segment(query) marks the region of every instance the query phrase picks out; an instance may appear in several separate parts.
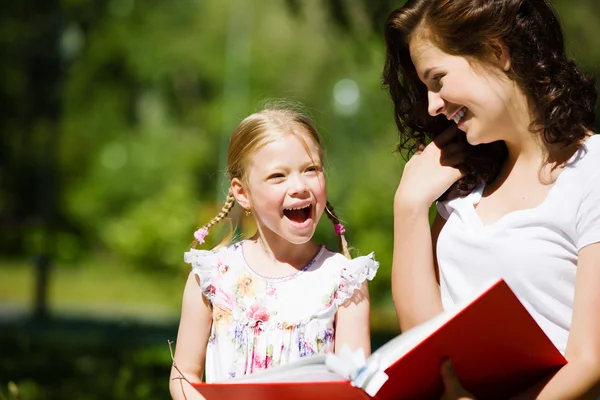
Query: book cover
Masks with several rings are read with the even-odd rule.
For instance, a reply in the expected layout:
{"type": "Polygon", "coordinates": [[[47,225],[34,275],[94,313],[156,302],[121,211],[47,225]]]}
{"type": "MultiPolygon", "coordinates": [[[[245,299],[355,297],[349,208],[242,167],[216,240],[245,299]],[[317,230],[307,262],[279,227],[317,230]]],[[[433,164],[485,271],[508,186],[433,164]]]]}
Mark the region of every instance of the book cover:
{"type": "MultiPolygon", "coordinates": [[[[194,384],[195,388],[207,399],[271,400],[280,399],[308,399],[313,400],[338,399],[357,400],[364,399],[387,400],[416,399],[440,399],[443,388],[440,372],[440,363],[445,356],[450,357],[463,386],[478,398],[499,399],[516,394],[566,364],[564,358],[503,280],[498,280],[463,303],[398,336],[382,346],[370,356],[360,370],[360,379],[345,371],[334,371],[326,357],[339,357],[334,355],[312,357],[222,383],[194,384]],[[366,370],[379,374],[377,378],[364,375],[366,370]],[[387,374],[387,379],[381,380],[381,373],[387,374]]],[[[338,365],[351,364],[351,360],[342,360],[338,365]]]]}

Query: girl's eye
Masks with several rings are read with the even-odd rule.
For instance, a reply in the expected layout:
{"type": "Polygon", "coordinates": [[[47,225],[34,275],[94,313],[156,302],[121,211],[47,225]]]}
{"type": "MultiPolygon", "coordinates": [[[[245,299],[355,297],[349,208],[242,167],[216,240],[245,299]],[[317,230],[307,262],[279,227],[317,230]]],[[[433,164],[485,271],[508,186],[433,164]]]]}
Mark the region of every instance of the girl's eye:
{"type": "Polygon", "coordinates": [[[437,75],[432,78],[432,80],[433,82],[436,87],[440,87],[441,85],[441,79],[445,76],[443,75],[437,75]]]}
{"type": "Polygon", "coordinates": [[[268,180],[276,180],[284,178],[284,175],[280,173],[276,173],[271,175],[268,177],[268,180]]]}
{"type": "Polygon", "coordinates": [[[312,165],[314,166],[310,166],[305,170],[308,172],[318,172],[322,169],[321,168],[320,166],[312,165]]]}

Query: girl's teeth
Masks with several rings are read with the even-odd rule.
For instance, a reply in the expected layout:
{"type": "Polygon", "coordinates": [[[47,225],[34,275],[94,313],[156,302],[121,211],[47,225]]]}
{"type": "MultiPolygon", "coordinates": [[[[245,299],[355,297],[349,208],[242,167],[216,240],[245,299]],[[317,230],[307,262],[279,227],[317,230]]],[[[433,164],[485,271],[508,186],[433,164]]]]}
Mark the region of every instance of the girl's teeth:
{"type": "Polygon", "coordinates": [[[308,207],[308,205],[301,207],[288,208],[288,210],[300,210],[308,207]]]}

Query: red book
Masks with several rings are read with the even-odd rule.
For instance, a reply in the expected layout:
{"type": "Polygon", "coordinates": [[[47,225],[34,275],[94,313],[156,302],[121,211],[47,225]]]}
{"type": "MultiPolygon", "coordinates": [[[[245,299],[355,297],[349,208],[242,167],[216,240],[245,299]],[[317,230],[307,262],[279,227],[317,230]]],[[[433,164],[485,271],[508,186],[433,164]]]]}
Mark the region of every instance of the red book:
{"type": "Polygon", "coordinates": [[[478,398],[501,399],[518,393],[566,364],[566,360],[537,324],[503,280],[498,280],[470,299],[393,339],[374,352],[366,361],[366,369],[385,373],[388,379],[382,384],[375,378],[366,377],[366,384],[354,379],[359,387],[354,386],[348,374],[333,372],[327,358],[333,355],[311,357],[222,383],[194,384],[195,388],[207,399],[265,400],[294,399],[325,400],[363,400],[440,399],[443,389],[440,373],[440,363],[445,356],[450,357],[456,372],[464,387],[478,398]]]}

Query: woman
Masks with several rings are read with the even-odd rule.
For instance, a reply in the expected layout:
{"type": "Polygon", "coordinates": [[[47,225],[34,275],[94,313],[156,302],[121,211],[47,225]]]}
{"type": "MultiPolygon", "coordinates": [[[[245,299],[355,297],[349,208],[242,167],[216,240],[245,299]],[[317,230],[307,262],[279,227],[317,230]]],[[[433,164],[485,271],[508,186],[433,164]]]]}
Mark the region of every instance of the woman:
{"type": "MultiPolygon", "coordinates": [[[[400,149],[417,150],[407,163],[394,199],[395,233],[392,284],[395,305],[402,331],[433,317],[490,279],[503,277],[548,336],[569,361],[556,374],[521,394],[522,398],[594,398],[600,395],[600,277],[600,137],[592,134],[597,96],[593,80],[585,76],[566,55],[560,23],[550,4],[544,0],[411,0],[388,16],[385,32],[387,54],[384,81],[391,95],[401,140],[400,149]],[[437,213],[430,229],[427,210],[437,200],[437,213]]],[[[470,397],[457,380],[449,363],[442,370],[447,398],[470,397]]]]}

